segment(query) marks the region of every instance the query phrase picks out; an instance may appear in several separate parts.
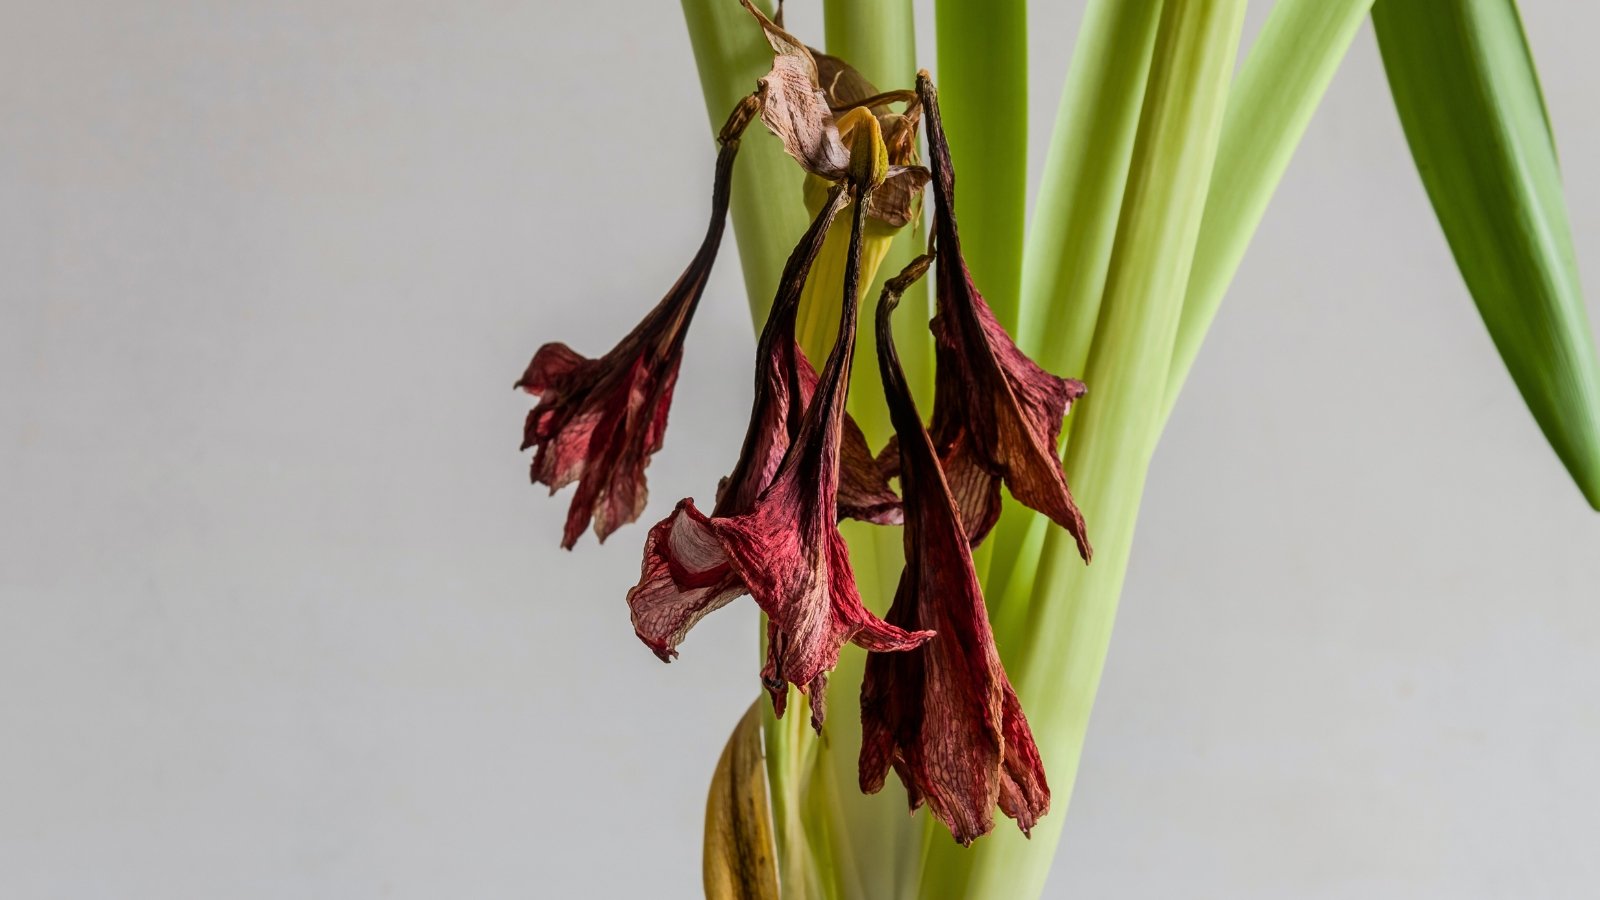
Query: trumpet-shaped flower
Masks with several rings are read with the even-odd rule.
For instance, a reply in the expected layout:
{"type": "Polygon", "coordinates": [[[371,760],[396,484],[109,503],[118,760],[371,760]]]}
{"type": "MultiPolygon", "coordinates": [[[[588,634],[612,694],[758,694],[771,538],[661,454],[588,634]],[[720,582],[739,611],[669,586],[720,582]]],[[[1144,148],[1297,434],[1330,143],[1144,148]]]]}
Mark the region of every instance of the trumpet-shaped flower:
{"type": "Polygon", "coordinates": [[[889,318],[901,292],[926,269],[930,258],[923,256],[886,285],[877,311],[876,332],[879,363],[891,419],[895,428],[905,515],[905,568],[886,621],[908,631],[931,629],[937,633],[927,644],[909,652],[869,655],[861,693],[862,745],[859,766],[860,789],[869,794],[880,790],[891,767],[905,785],[912,810],[925,803],[960,843],[967,844],[992,830],[996,805],[1026,833],[1049,808],[1050,795],[1037,748],[997,652],[960,511],[915,406],[894,348],[889,318]]]}

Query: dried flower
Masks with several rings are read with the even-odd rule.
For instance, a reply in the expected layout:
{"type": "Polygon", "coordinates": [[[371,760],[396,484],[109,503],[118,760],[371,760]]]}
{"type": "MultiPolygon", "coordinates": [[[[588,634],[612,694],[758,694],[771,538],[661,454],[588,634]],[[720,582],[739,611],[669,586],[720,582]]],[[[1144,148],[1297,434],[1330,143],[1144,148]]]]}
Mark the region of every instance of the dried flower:
{"type": "MultiPolygon", "coordinates": [[[[752,411],[742,451],[732,472],[720,484],[713,519],[747,513],[773,480],[784,455],[798,433],[802,417],[816,389],[818,376],[795,340],[796,313],[807,275],[833,220],[849,199],[842,186],[836,188],[788,260],[757,350],[758,369],[752,411]]],[[[745,592],[743,582],[726,562],[716,542],[706,543],[704,533],[689,527],[679,528],[682,511],[677,511],[651,529],[647,537],[641,579],[627,596],[636,633],[664,662],[673,658],[686,634],[703,617],[745,592]]],[[[861,431],[847,415],[841,433],[838,515],[881,523],[900,522],[900,503],[872,459],[861,431]]]]}
{"type": "Polygon", "coordinates": [[[1083,518],[1072,498],[1056,450],[1062,422],[1073,401],[1084,395],[1083,383],[1046,373],[1014,345],[977,289],[961,256],[954,206],[954,175],[933,84],[925,71],[919,73],[917,88],[927,125],[935,209],[933,233],[937,249],[936,280],[937,314],[933,322],[936,354],[936,381],[931,433],[972,544],[976,546],[994,526],[1000,511],[999,485],[1002,479],[1017,501],[1050,517],[1072,534],[1085,561],[1092,557],[1083,518]]]}
{"type": "Polygon", "coordinates": [[[591,519],[601,542],[621,525],[636,520],[644,509],[648,493],[643,470],[661,447],[687,329],[702,295],[723,234],[729,200],[732,169],[743,130],[758,109],[754,96],[741,101],[720,133],[711,219],[700,249],[669,292],[615,348],[598,359],[585,358],[562,343],[548,343],[538,349],[516,386],[540,399],[526,419],[522,449],[536,448],[530,471],[532,482],[548,485],[552,493],[574,481],[578,483],[563,531],[562,546],[570,550],[591,519]]]}
{"type": "MultiPolygon", "coordinates": [[[[665,659],[689,625],[745,589],[769,617],[768,662],[761,675],[781,716],[788,683],[812,695],[812,723],[820,730],[823,717],[821,690],[846,640],[880,652],[909,649],[930,638],[931,632],[910,632],[885,624],[862,605],[844,542],[837,529],[845,401],[856,333],[861,245],[868,194],[883,182],[889,163],[876,119],[864,114],[851,124],[852,147],[845,175],[855,196],[839,332],[804,413],[770,480],[745,507],[751,488],[760,483],[779,430],[773,422],[763,422],[761,395],[740,463],[725,487],[716,515],[708,518],[687,499],[651,531],[639,584],[629,595],[640,637],[665,659]]],[[[764,358],[778,351],[797,359],[789,289],[796,285],[787,277],[763,340],[764,358]]],[[[789,262],[791,272],[800,257],[813,256],[839,199],[836,193],[789,262]]]]}
{"type": "Polygon", "coordinates": [[[885,286],[875,318],[878,356],[887,404],[895,430],[905,514],[905,568],[886,621],[905,630],[932,629],[937,635],[925,645],[909,652],[869,655],[860,698],[863,731],[859,770],[860,787],[866,794],[880,791],[891,766],[904,783],[912,810],[925,803],[964,846],[992,829],[996,805],[1026,833],[1049,808],[1050,793],[1032,734],[998,656],[961,515],[913,401],[893,343],[889,316],[905,288],[925,271],[931,259],[923,255],[885,286]]]}

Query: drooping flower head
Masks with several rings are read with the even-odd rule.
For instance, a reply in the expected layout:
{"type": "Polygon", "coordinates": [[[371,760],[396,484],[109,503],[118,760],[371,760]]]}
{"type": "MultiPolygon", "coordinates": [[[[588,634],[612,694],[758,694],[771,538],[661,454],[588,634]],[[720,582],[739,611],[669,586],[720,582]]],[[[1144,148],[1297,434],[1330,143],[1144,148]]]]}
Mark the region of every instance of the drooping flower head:
{"type": "Polygon", "coordinates": [[[908,652],[869,655],[861,693],[862,743],[859,765],[860,788],[868,794],[881,790],[890,767],[900,776],[913,810],[925,803],[963,846],[993,829],[996,805],[1026,833],[1049,808],[1050,794],[1032,734],[998,656],[971,556],[968,536],[933,443],[923,428],[893,344],[889,317],[902,292],[928,267],[930,257],[922,256],[886,285],[876,313],[877,350],[885,395],[895,432],[905,516],[905,567],[886,622],[909,631],[931,629],[937,633],[929,643],[908,652]]]}
{"type": "MultiPolygon", "coordinates": [[[[712,517],[729,517],[750,511],[772,481],[787,450],[795,438],[819,379],[795,339],[796,314],[806,279],[831,224],[849,199],[844,186],[837,186],[788,260],[771,311],[758,343],[754,401],[743,447],[733,470],[720,486],[712,517]]],[[[670,661],[690,629],[705,616],[747,591],[715,542],[696,543],[696,530],[676,527],[684,513],[678,510],[652,528],[647,537],[640,582],[627,595],[636,634],[664,661],[670,661]]],[[[859,427],[846,415],[841,429],[840,482],[837,497],[838,516],[888,524],[900,522],[900,503],[872,458],[859,427]]]]}
{"type": "Polygon", "coordinates": [[[734,163],[743,130],[758,110],[753,95],[740,102],[720,134],[710,224],[697,254],[667,294],[622,341],[602,357],[590,360],[558,341],[542,345],[515,386],[540,399],[526,419],[521,450],[536,448],[530,471],[531,481],[548,485],[552,493],[574,482],[578,483],[563,531],[562,546],[570,549],[592,519],[596,536],[602,541],[619,526],[639,518],[648,496],[644,472],[651,456],[661,448],[687,330],[705,287],[724,232],[734,163]]]}
{"type": "Polygon", "coordinates": [[[918,75],[917,89],[926,123],[935,208],[933,233],[936,249],[936,316],[933,322],[936,356],[935,399],[930,431],[950,487],[957,500],[974,547],[990,532],[1000,513],[1002,479],[1017,501],[1048,516],[1072,534],[1085,561],[1092,555],[1083,519],[1070,494],[1056,450],[1060,429],[1069,407],[1085,390],[1083,383],[1047,373],[1017,348],[978,291],[962,258],[954,207],[954,174],[932,82],[925,70],[918,75]]]}
{"type": "MultiPolygon", "coordinates": [[[[630,598],[638,628],[640,603],[662,604],[663,572],[677,589],[717,591],[709,600],[724,602],[730,574],[769,616],[768,662],[761,675],[781,716],[789,683],[812,695],[812,722],[820,730],[823,714],[821,700],[826,672],[836,665],[840,647],[848,641],[879,652],[909,649],[929,639],[931,632],[910,632],[885,624],[862,605],[844,542],[837,529],[845,402],[856,332],[861,242],[870,192],[883,182],[889,165],[878,122],[864,112],[851,123],[852,144],[846,176],[855,198],[839,332],[796,430],[770,480],[746,509],[740,509],[747,479],[758,477],[741,465],[725,488],[718,515],[706,516],[686,499],[652,533],[639,583],[630,598]]],[[[774,338],[774,346],[793,347],[792,318],[782,339],[774,338]]],[[[819,219],[807,237],[817,241],[827,228],[819,219]]],[[[653,626],[640,632],[648,645],[661,633],[653,626]]],[[[674,626],[664,636],[681,638],[682,631],[674,626]]]]}

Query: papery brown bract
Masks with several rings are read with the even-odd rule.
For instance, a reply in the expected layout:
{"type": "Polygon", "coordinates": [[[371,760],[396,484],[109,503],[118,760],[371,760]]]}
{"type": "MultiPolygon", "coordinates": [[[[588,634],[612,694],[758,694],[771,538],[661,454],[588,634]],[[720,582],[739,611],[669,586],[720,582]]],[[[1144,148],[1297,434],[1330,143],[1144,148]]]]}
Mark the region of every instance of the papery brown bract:
{"type": "Polygon", "coordinates": [[[878,309],[876,334],[881,375],[895,431],[905,515],[905,568],[886,622],[908,630],[933,629],[937,635],[924,646],[905,653],[869,655],[861,693],[862,739],[859,772],[861,790],[873,794],[882,788],[889,769],[893,767],[906,789],[912,810],[925,803],[963,846],[993,829],[996,805],[1027,833],[1048,810],[1050,795],[1039,756],[1026,720],[998,656],[963,523],[932,442],[922,426],[893,345],[888,318],[901,292],[928,264],[924,256],[887,284],[878,309]]]}
{"type": "Polygon", "coordinates": [[[934,227],[937,314],[933,322],[936,358],[935,396],[931,433],[974,547],[990,532],[1000,512],[999,484],[1002,479],[1017,501],[1044,514],[1069,531],[1085,561],[1092,556],[1083,518],[1069,491],[1056,450],[1062,422],[1071,405],[1085,390],[1083,383],[1045,372],[1015,346],[977,289],[962,258],[953,202],[954,174],[931,79],[919,72],[918,85],[926,123],[935,200],[934,227]]]}
{"type": "Polygon", "coordinates": [[[833,182],[842,181],[848,172],[849,152],[837,130],[827,97],[822,90],[816,60],[806,45],[770,20],[748,0],[739,0],[759,23],[774,54],[773,68],[758,80],[758,95],[761,105],[761,118],[771,132],[779,138],[785,149],[807,171],[833,182]]]}
{"type": "Polygon", "coordinates": [[[717,163],[711,220],[699,251],[669,292],[617,346],[597,360],[584,357],[560,342],[542,345],[515,386],[540,399],[527,416],[521,449],[537,448],[529,470],[532,482],[548,485],[552,493],[574,481],[578,482],[563,531],[562,546],[570,550],[591,519],[601,542],[621,525],[636,520],[645,507],[648,494],[644,472],[651,456],[661,448],[687,329],[703,293],[723,235],[727,215],[732,167],[739,147],[738,133],[753,111],[753,100],[745,101],[725,129],[717,163]]]}
{"type": "Polygon", "coordinates": [[[920,194],[929,177],[927,170],[915,164],[918,114],[914,106],[901,115],[891,112],[889,102],[916,100],[908,91],[882,96],[870,82],[844,60],[814,50],[768,18],[748,0],[740,0],[759,23],[774,54],[773,68],[757,82],[763,122],[807,173],[832,184],[844,180],[849,161],[848,136],[841,133],[834,113],[883,96],[884,102],[871,105],[890,155],[891,168],[885,180],[867,198],[867,214],[895,229],[908,224],[917,213],[920,194]]]}

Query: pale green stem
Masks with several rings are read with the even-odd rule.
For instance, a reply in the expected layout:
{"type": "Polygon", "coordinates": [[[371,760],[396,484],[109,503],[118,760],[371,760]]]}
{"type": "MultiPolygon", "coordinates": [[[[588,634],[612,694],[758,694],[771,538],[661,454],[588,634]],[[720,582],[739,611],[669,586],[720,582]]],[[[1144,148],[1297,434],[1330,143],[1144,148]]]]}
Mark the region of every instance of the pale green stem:
{"type": "Polygon", "coordinates": [[[1374,0],[1279,0],[1239,73],[1229,99],[1218,155],[1168,380],[1164,417],[1170,414],[1204,338],[1272,196],[1312,116],[1374,0]]]}
{"type": "Polygon", "coordinates": [[[1036,827],[1032,843],[1005,826],[965,851],[947,840],[933,842],[923,882],[929,897],[1029,898],[1040,894],[1068,807],[1085,729],[1105,657],[1148,464],[1159,434],[1166,377],[1212,170],[1244,9],[1244,0],[1169,0],[1164,4],[1086,378],[1098,387],[1081,405],[1066,458],[1067,471],[1091,527],[1097,553],[1090,567],[1070,558],[1059,529],[1048,536],[1024,634],[1012,636],[1002,651],[1038,742],[1054,794],[1052,812],[1036,827]]]}
{"type": "MultiPolygon", "coordinates": [[[[1018,345],[1050,372],[1079,378],[1083,373],[1097,320],[1152,55],[1161,5],[1159,0],[1092,0],[1085,12],[1063,89],[1035,212],[1028,231],[1022,281],[1022,302],[1017,335],[1018,345]]],[[[1023,574],[1022,592],[1031,587],[1030,573],[1049,520],[1015,503],[1008,503],[995,533],[981,548],[975,561],[994,615],[1009,616],[1004,600],[1013,574],[1023,574]]],[[[960,169],[963,184],[968,174],[960,169]]]]}
{"type": "Polygon", "coordinates": [[[955,170],[959,173],[962,248],[965,261],[997,319],[1012,333],[1016,332],[1020,307],[1027,180],[1028,106],[1027,0],[938,0],[936,7],[940,107],[955,170]]]}

